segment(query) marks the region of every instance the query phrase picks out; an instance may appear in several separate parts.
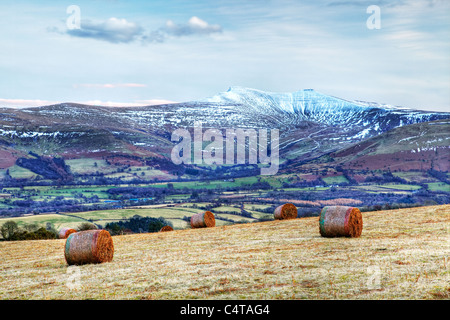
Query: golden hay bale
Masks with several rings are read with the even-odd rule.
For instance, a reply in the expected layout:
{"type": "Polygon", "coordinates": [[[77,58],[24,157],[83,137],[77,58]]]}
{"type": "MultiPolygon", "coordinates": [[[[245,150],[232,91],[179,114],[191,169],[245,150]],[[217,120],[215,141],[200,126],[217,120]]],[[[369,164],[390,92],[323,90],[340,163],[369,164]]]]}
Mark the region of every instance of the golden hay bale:
{"type": "Polygon", "coordinates": [[[291,203],[287,203],[279,206],[275,209],[274,214],[274,218],[280,220],[289,219],[293,219],[297,218],[297,210],[296,206],[291,203]]]}
{"type": "Polygon", "coordinates": [[[160,229],[160,232],[166,232],[175,230],[171,227],[172,226],[167,225],[163,227],[160,229]]]}
{"type": "Polygon", "coordinates": [[[70,234],[75,233],[78,231],[72,228],[68,228],[66,227],[61,229],[60,230],[58,234],[60,239],[66,239],[70,234]]]}
{"type": "Polygon", "coordinates": [[[196,214],[191,217],[190,223],[192,228],[196,228],[213,227],[215,226],[215,218],[213,213],[209,211],[204,212],[196,214]]]}
{"type": "Polygon", "coordinates": [[[88,230],[70,234],[66,241],[65,248],[65,256],[66,262],[70,265],[78,265],[92,263],[100,263],[112,261],[114,253],[114,247],[112,238],[108,231],[104,230],[88,230]]]}
{"type": "Polygon", "coordinates": [[[362,215],[359,209],[354,207],[340,206],[327,206],[322,209],[319,220],[319,230],[322,237],[338,237],[342,236],[349,237],[358,237],[362,234],[363,224],[362,215]]]}

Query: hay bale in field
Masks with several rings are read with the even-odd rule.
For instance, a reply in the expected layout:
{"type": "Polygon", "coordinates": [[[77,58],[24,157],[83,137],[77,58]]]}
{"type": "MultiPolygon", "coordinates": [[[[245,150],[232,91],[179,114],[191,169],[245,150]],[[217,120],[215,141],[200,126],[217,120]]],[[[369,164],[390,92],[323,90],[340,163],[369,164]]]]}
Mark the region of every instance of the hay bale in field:
{"type": "Polygon", "coordinates": [[[175,230],[171,227],[172,226],[167,225],[163,227],[160,229],[160,232],[166,232],[175,230]]]}
{"type": "Polygon", "coordinates": [[[297,210],[296,206],[291,203],[287,203],[279,206],[275,209],[274,214],[274,218],[278,220],[291,219],[297,218],[297,210]]]}
{"type": "Polygon", "coordinates": [[[215,226],[215,218],[213,213],[209,211],[204,212],[196,214],[191,217],[190,223],[192,228],[196,228],[213,227],[215,226]]]}
{"type": "Polygon", "coordinates": [[[104,230],[88,230],[70,234],[66,241],[65,248],[65,256],[66,262],[70,265],[79,265],[93,263],[100,263],[112,261],[114,253],[114,247],[112,238],[108,231],[104,230]]]}
{"type": "Polygon", "coordinates": [[[58,235],[60,239],[66,239],[70,234],[78,232],[77,231],[77,230],[72,228],[68,228],[66,227],[61,229],[60,230],[58,234],[58,235]]]}
{"type": "Polygon", "coordinates": [[[358,237],[361,235],[363,227],[363,222],[361,213],[359,209],[354,207],[340,206],[327,206],[322,209],[319,220],[319,228],[321,236],[326,237],[338,237],[342,236],[349,237],[358,237]]]}

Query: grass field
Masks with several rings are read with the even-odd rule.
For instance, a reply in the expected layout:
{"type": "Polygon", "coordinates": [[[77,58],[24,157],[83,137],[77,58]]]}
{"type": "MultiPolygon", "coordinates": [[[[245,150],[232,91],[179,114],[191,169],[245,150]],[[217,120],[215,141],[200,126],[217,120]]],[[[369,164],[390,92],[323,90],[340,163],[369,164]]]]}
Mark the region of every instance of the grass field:
{"type": "Polygon", "coordinates": [[[71,198],[75,193],[82,194],[87,197],[91,197],[97,195],[101,199],[108,199],[108,195],[106,191],[115,187],[111,186],[106,187],[104,186],[87,186],[71,187],[39,186],[27,186],[22,189],[15,187],[11,187],[3,188],[5,191],[24,195],[27,194],[32,194],[37,192],[37,196],[34,197],[35,200],[50,199],[60,196],[71,198]]]}
{"type": "Polygon", "coordinates": [[[145,208],[141,209],[128,209],[106,210],[93,211],[70,213],[70,217],[66,216],[63,214],[55,214],[35,215],[23,217],[1,219],[0,224],[6,221],[13,221],[17,222],[19,226],[25,224],[30,224],[34,223],[40,226],[44,226],[48,222],[52,223],[56,229],[67,227],[75,228],[88,220],[98,225],[104,226],[109,222],[116,221],[120,219],[128,219],[136,215],[144,217],[151,217],[156,218],[163,217],[173,223],[175,228],[179,229],[187,227],[187,223],[181,220],[185,216],[191,216],[195,213],[202,211],[203,210],[186,208],[185,210],[180,209],[162,208],[145,208]]]}
{"type": "Polygon", "coordinates": [[[436,182],[434,183],[429,183],[427,184],[430,191],[437,191],[450,192],[450,185],[447,184],[442,182],[436,182]]]}
{"type": "Polygon", "coordinates": [[[424,180],[430,179],[430,176],[425,173],[417,172],[393,172],[392,174],[397,177],[404,179],[408,181],[412,181],[421,182],[424,180]]]}
{"type": "Polygon", "coordinates": [[[326,177],[322,179],[327,185],[332,185],[342,183],[346,183],[349,181],[343,176],[329,176],[331,177],[326,177]]]}
{"type": "Polygon", "coordinates": [[[31,179],[37,176],[38,175],[29,170],[16,165],[15,165],[10,168],[9,167],[9,172],[12,178],[21,179],[31,179]]]}
{"type": "Polygon", "coordinates": [[[400,184],[388,183],[390,184],[376,185],[363,185],[353,186],[349,187],[352,189],[361,190],[370,193],[377,193],[381,192],[390,193],[397,193],[406,194],[409,192],[418,190],[422,188],[423,187],[416,185],[400,184]]]}
{"type": "Polygon", "coordinates": [[[378,186],[381,188],[399,190],[403,190],[408,191],[417,190],[421,189],[421,186],[416,185],[400,184],[385,184],[381,186],[378,186]]]}
{"type": "MultiPolygon", "coordinates": [[[[171,183],[175,189],[181,189],[185,188],[192,189],[213,189],[222,188],[222,189],[254,184],[254,183],[258,182],[258,177],[244,177],[242,178],[237,178],[232,181],[221,180],[203,181],[187,181],[175,182],[171,183]]],[[[270,178],[262,177],[260,181],[266,181],[273,186],[277,187],[281,186],[281,182],[274,178],[270,178]]],[[[167,188],[169,183],[155,183],[148,185],[154,188],[167,188]]]]}
{"type": "MultiPolygon", "coordinates": [[[[189,224],[182,218],[186,216],[189,217],[205,210],[198,208],[194,208],[191,203],[186,203],[175,207],[170,207],[167,205],[159,205],[135,207],[124,209],[119,209],[103,210],[80,212],[70,213],[68,217],[65,213],[59,214],[45,214],[11,218],[6,218],[0,219],[0,225],[7,221],[15,221],[20,226],[27,224],[37,224],[38,226],[45,227],[47,222],[52,223],[54,227],[58,230],[63,227],[77,228],[80,224],[84,223],[88,220],[103,227],[108,223],[123,219],[128,219],[136,215],[144,217],[150,217],[157,218],[162,217],[171,222],[175,229],[183,229],[190,228],[189,224]]],[[[213,213],[220,213],[220,217],[226,218],[235,221],[244,221],[249,222],[259,218],[262,213],[252,212],[256,219],[247,219],[238,215],[228,214],[228,212],[241,213],[241,209],[229,206],[222,206],[213,209],[213,213]]],[[[217,225],[223,225],[230,224],[230,222],[222,221],[218,219],[216,222],[217,225]]],[[[210,203],[196,204],[199,205],[210,205],[210,203]]]]}
{"type": "Polygon", "coordinates": [[[64,240],[23,241],[19,242],[0,242],[0,299],[446,299],[450,299],[449,270],[449,241],[450,205],[363,213],[364,227],[361,238],[322,238],[318,232],[318,217],[225,226],[212,228],[179,230],[165,233],[142,234],[113,237],[115,249],[114,259],[111,263],[68,267],[64,259],[64,240]]]}
{"type": "Polygon", "coordinates": [[[35,224],[41,227],[45,227],[46,223],[50,223],[54,225],[54,226],[58,231],[60,228],[67,227],[76,228],[81,224],[86,221],[77,218],[60,215],[54,214],[44,214],[40,215],[33,215],[21,217],[0,219],[0,225],[7,221],[15,221],[20,227],[26,224],[35,224]]]}
{"type": "Polygon", "coordinates": [[[216,212],[232,212],[239,213],[242,211],[239,208],[231,206],[219,206],[221,207],[214,208],[213,211],[216,212]]]}
{"type": "Polygon", "coordinates": [[[81,159],[75,159],[65,160],[66,164],[70,166],[71,173],[84,174],[91,174],[97,172],[97,171],[106,174],[111,172],[116,169],[112,166],[108,165],[105,160],[86,158],[81,159]]]}
{"type": "Polygon", "coordinates": [[[259,204],[244,204],[244,208],[247,210],[263,210],[271,207],[271,205],[259,204]]]}

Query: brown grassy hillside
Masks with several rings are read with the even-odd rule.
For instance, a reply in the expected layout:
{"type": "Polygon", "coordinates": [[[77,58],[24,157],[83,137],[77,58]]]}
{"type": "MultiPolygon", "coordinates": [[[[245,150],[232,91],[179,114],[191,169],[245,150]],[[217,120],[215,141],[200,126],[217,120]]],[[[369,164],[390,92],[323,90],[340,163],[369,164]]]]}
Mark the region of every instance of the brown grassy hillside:
{"type": "Polygon", "coordinates": [[[227,299],[450,299],[449,270],[449,239],[450,205],[408,209],[363,213],[364,227],[361,238],[322,238],[319,233],[318,218],[309,218],[175,231],[162,233],[119,236],[114,237],[115,253],[114,260],[110,263],[72,267],[67,266],[64,259],[64,240],[29,241],[19,242],[0,242],[0,299],[227,299]]]}

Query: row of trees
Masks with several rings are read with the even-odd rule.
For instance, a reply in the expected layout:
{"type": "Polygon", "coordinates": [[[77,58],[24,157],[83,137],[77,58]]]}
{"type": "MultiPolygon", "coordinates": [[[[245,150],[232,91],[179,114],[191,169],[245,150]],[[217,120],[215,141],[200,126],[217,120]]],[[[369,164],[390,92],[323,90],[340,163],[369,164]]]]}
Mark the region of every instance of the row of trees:
{"type": "MultiPolygon", "coordinates": [[[[58,239],[58,232],[52,224],[48,222],[45,227],[41,227],[35,223],[25,224],[19,226],[15,221],[9,220],[4,223],[0,228],[0,234],[4,240],[9,241],[32,240],[37,240],[58,239]]],[[[77,231],[81,231],[88,230],[97,229],[96,225],[86,222],[78,225],[77,231]]]]}
{"type": "Polygon", "coordinates": [[[0,231],[1,236],[2,235],[3,239],[8,241],[29,240],[57,239],[57,234],[56,230],[52,229],[47,229],[43,227],[39,227],[33,224],[27,225],[21,228],[18,225],[15,221],[7,221],[1,226],[0,231]]]}
{"type": "Polygon", "coordinates": [[[143,217],[136,215],[131,218],[123,220],[116,222],[107,223],[104,228],[109,231],[113,235],[117,235],[129,233],[137,233],[158,232],[161,228],[165,226],[169,226],[173,227],[173,224],[162,217],[157,218],[147,217],[143,217]]]}
{"type": "Polygon", "coordinates": [[[432,169],[431,169],[427,171],[428,174],[433,177],[445,183],[450,184],[450,180],[449,177],[446,172],[437,171],[432,169]]]}

